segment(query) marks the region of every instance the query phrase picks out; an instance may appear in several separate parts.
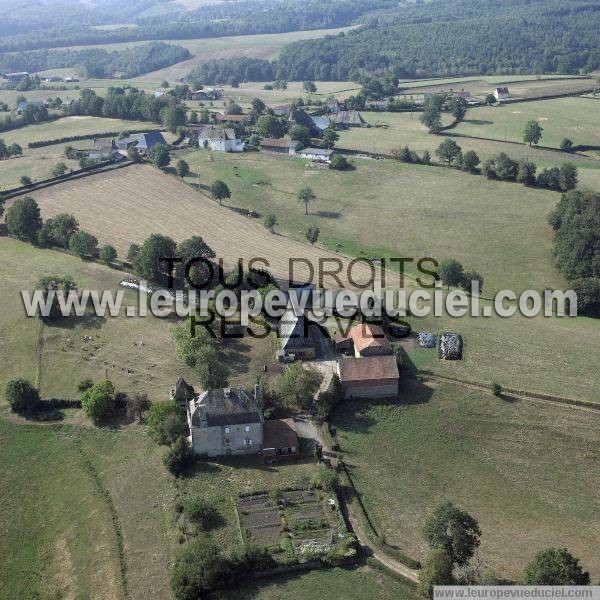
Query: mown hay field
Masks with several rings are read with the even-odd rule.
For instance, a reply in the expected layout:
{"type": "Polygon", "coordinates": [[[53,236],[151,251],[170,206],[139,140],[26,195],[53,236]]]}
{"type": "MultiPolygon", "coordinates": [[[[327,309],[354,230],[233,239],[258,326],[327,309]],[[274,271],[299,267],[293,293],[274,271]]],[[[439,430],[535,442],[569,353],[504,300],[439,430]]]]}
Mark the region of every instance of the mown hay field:
{"type": "Polygon", "coordinates": [[[366,403],[358,401],[347,402],[335,412],[332,421],[336,428],[345,462],[377,531],[414,558],[421,558],[427,549],[420,530],[429,513],[442,502],[451,501],[474,516],[482,529],[481,559],[500,576],[518,581],[524,567],[539,550],[548,547],[566,547],[578,558],[596,581],[600,573],[597,548],[600,541],[600,501],[597,491],[600,481],[597,459],[600,448],[600,414],[540,403],[504,400],[487,393],[447,384],[423,384],[406,378],[401,384],[398,400],[383,400],[366,403]]]}

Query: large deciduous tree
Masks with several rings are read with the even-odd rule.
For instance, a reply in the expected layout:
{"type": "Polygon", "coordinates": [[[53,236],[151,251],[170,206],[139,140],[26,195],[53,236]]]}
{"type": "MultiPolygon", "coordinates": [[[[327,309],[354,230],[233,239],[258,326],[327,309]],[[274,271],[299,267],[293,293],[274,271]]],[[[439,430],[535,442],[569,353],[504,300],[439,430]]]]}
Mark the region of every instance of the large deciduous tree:
{"type": "Polygon", "coordinates": [[[546,586],[553,585],[590,585],[590,579],[589,573],[583,570],[577,559],[569,553],[567,549],[549,548],[538,553],[530,564],[526,567],[523,578],[524,585],[542,585],[546,586]]]}
{"type": "Polygon", "coordinates": [[[423,535],[431,548],[443,550],[454,563],[459,566],[465,566],[473,555],[480,543],[481,532],[478,523],[472,516],[456,507],[450,501],[439,506],[427,520],[423,528],[423,535]]]}
{"type": "Polygon", "coordinates": [[[17,199],[11,207],[6,212],[6,222],[9,233],[16,236],[21,239],[31,241],[35,240],[37,233],[42,227],[42,221],[39,207],[33,198],[26,196],[26,197],[17,199]]]}

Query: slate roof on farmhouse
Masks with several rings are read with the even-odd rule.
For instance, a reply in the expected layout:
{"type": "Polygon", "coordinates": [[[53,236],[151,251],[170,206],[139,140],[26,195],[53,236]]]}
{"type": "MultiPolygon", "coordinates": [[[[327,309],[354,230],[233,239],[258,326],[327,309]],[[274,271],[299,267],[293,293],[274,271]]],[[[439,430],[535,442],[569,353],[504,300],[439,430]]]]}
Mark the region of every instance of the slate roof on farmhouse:
{"type": "Polygon", "coordinates": [[[300,348],[314,345],[309,337],[308,332],[308,323],[304,315],[296,315],[295,310],[290,306],[280,318],[278,325],[278,332],[282,347],[284,349],[293,351],[294,348],[300,348]]]}
{"type": "Polygon", "coordinates": [[[219,388],[217,389],[209,389],[193,400],[192,421],[192,426],[200,426],[204,417],[208,426],[220,426],[262,422],[262,415],[257,400],[240,388],[219,388]]]}
{"type": "Polygon", "coordinates": [[[197,129],[199,137],[212,140],[235,140],[236,136],[234,130],[230,128],[225,128],[213,126],[204,126],[197,129]]]}
{"type": "Polygon", "coordinates": [[[326,157],[330,157],[334,153],[334,149],[329,149],[310,147],[308,147],[301,150],[299,154],[313,155],[326,157]]]}
{"type": "Polygon", "coordinates": [[[365,122],[360,112],[355,110],[349,111],[341,111],[332,116],[333,123],[341,125],[358,125],[362,126],[365,122]]]}
{"type": "Polygon", "coordinates": [[[344,383],[367,381],[383,381],[398,380],[399,374],[395,355],[385,355],[383,356],[376,356],[356,358],[339,358],[340,381],[344,383]]]}
{"type": "Polygon", "coordinates": [[[93,143],[94,150],[98,152],[107,153],[111,153],[116,147],[115,143],[113,139],[95,139],[93,143]]]}
{"type": "Polygon", "coordinates": [[[126,146],[132,143],[135,143],[137,148],[142,150],[146,150],[160,144],[167,145],[166,141],[160,131],[151,131],[142,133],[132,134],[128,137],[118,141],[116,145],[120,146],[122,145],[126,146]]]}

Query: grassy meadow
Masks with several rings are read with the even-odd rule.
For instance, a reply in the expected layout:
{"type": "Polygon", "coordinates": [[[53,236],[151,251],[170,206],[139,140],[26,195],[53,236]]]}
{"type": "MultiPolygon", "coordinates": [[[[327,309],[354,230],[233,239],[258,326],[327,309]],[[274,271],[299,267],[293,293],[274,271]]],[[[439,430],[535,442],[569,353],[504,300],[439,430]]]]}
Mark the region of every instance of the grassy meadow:
{"type": "MultiPolygon", "coordinates": [[[[0,329],[3,333],[3,342],[0,346],[0,390],[10,378],[22,376],[38,383],[42,397],[76,398],[78,383],[84,379],[98,380],[108,376],[119,390],[132,394],[139,392],[147,393],[152,401],[165,400],[177,377],[182,376],[195,383],[194,373],[176,358],[170,337],[170,329],[176,321],[151,316],[128,318],[123,314],[116,318],[88,315],[80,319],[73,317],[59,324],[42,325],[37,318],[26,318],[20,295],[20,289],[33,289],[38,278],[49,275],[71,275],[80,289],[117,290],[119,281],[127,274],[53,250],[44,250],[7,238],[0,238],[0,258],[4,267],[1,277],[0,300],[4,308],[0,317],[0,329]]],[[[223,341],[223,357],[232,370],[231,385],[252,386],[263,365],[272,363],[272,339],[249,339],[223,341]]],[[[137,295],[131,290],[126,290],[123,304],[137,306],[137,295]]]]}
{"type": "Polygon", "coordinates": [[[412,81],[402,79],[401,84],[404,93],[416,93],[453,91],[462,90],[468,91],[475,97],[483,97],[489,93],[493,93],[495,87],[499,85],[507,86],[512,98],[530,98],[548,95],[575,92],[588,89],[594,86],[594,79],[589,77],[550,75],[543,76],[521,75],[509,75],[505,76],[490,76],[437,79],[412,81]]]}
{"type": "Polygon", "coordinates": [[[186,152],[185,157],[194,173],[199,172],[203,183],[219,179],[225,180],[232,192],[231,204],[265,215],[271,213],[276,215],[279,225],[276,230],[301,240],[308,224],[317,224],[321,231],[320,244],[348,255],[421,257],[431,256],[441,260],[449,256],[454,257],[483,274],[489,291],[511,287],[523,289],[564,283],[551,262],[551,232],[545,218],[559,199],[559,195],[548,191],[531,189],[518,185],[491,181],[452,170],[433,166],[407,165],[390,161],[354,160],[355,170],[343,172],[307,168],[304,159],[256,154],[235,155],[216,153],[199,150],[186,152]],[[318,198],[309,208],[309,216],[304,216],[304,206],[296,199],[296,192],[304,186],[311,186],[318,198]]]}
{"type": "Polygon", "coordinates": [[[591,145],[600,146],[600,102],[590,98],[570,97],[565,98],[496,106],[474,107],[468,109],[466,118],[455,129],[456,133],[505,141],[522,142],[525,125],[530,120],[537,120],[543,128],[543,137],[538,146],[558,149],[563,138],[570,138],[575,145],[591,145]]]}
{"type": "Polygon", "coordinates": [[[283,577],[269,578],[263,582],[246,586],[226,594],[224,598],[231,600],[319,600],[325,597],[332,600],[398,600],[413,599],[417,597],[414,587],[406,583],[402,583],[379,571],[366,566],[355,568],[336,568],[329,570],[320,570],[283,577]]]}
{"type": "Polygon", "coordinates": [[[172,553],[167,521],[175,488],[160,461],[161,450],[153,445],[144,433],[133,425],[125,430],[15,423],[4,411],[0,421],[0,433],[4,449],[0,457],[0,474],[3,484],[0,494],[0,521],[3,542],[0,546],[0,584],[6,598],[87,598],[113,600],[125,598],[118,540],[109,503],[99,489],[89,466],[97,476],[102,488],[110,497],[123,538],[126,579],[131,598],[169,597],[167,564],[172,553]]]}
{"type": "Polygon", "coordinates": [[[537,551],[548,546],[567,547],[579,559],[595,581],[600,574],[597,549],[600,538],[597,455],[600,450],[600,415],[571,408],[530,402],[509,402],[486,393],[446,384],[423,384],[407,379],[402,382],[398,400],[345,402],[333,415],[345,462],[377,531],[410,555],[419,558],[427,550],[419,531],[428,515],[438,504],[450,500],[477,518],[482,530],[481,559],[500,576],[516,580],[537,551]]]}

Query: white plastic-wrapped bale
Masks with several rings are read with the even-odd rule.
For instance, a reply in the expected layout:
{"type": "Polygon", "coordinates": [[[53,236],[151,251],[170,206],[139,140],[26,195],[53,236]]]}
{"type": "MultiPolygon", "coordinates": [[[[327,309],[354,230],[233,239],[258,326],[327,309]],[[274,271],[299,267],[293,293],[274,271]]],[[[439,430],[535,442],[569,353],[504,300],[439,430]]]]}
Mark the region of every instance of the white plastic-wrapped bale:
{"type": "Polygon", "coordinates": [[[420,332],[417,337],[418,337],[418,342],[421,347],[430,348],[435,348],[436,344],[436,337],[433,333],[429,332],[420,332]]]}
{"type": "Polygon", "coordinates": [[[462,360],[462,338],[459,334],[448,332],[441,332],[439,344],[439,358],[449,360],[462,360]]]}

